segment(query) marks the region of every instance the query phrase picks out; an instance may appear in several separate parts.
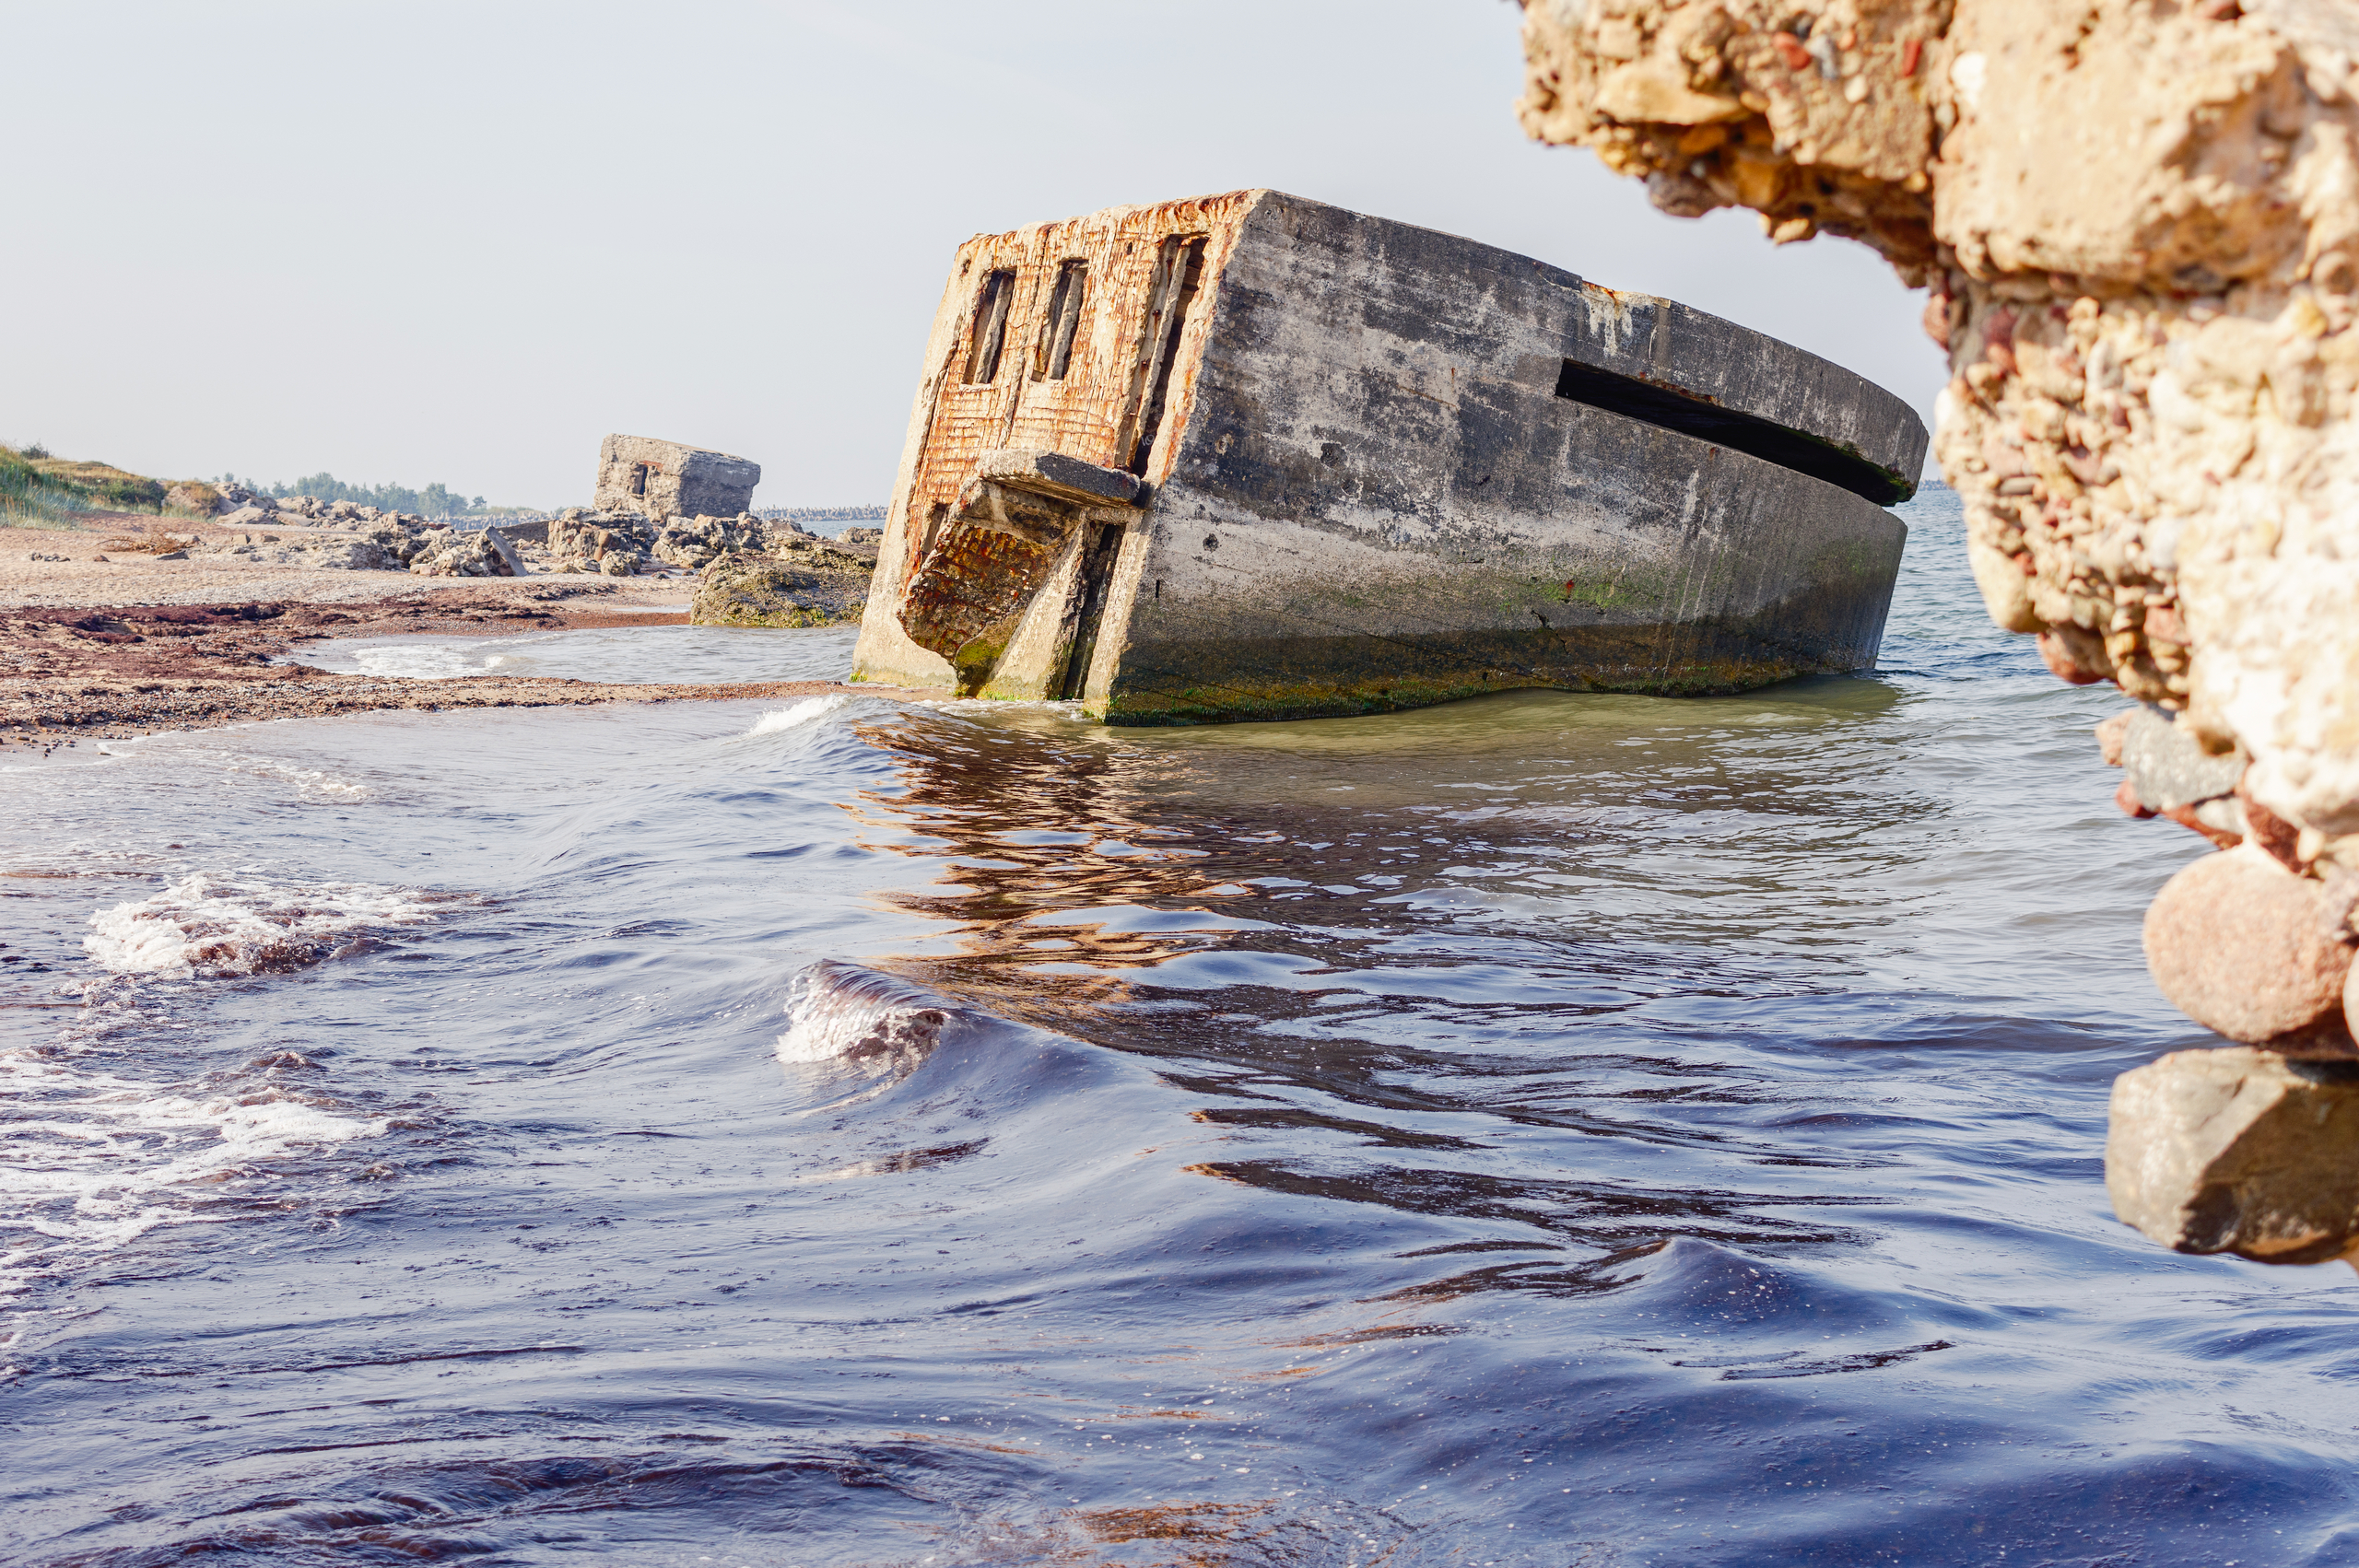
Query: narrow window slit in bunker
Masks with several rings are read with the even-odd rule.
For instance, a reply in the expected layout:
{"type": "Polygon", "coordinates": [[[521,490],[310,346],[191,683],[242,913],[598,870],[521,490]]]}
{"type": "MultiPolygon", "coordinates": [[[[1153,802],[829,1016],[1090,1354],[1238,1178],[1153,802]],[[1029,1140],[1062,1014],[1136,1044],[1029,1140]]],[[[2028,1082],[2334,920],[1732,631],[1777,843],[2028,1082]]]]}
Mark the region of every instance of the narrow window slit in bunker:
{"type": "Polygon", "coordinates": [[[1067,259],[1060,266],[1042,331],[1034,379],[1063,380],[1067,374],[1086,284],[1087,262],[1080,259],[1067,259]]]}
{"type": "Polygon", "coordinates": [[[1137,425],[1128,471],[1135,474],[1145,474],[1164,413],[1188,310],[1200,287],[1206,244],[1205,236],[1174,236],[1163,240],[1150,296],[1151,302],[1142,345],[1144,379],[1133,383],[1137,425]]]}
{"type": "Polygon", "coordinates": [[[649,465],[644,463],[636,463],[632,467],[628,489],[630,494],[635,497],[645,497],[649,465]]]}
{"type": "Polygon", "coordinates": [[[1903,478],[1827,441],[1758,416],[1632,377],[1566,358],[1555,389],[1555,396],[1729,448],[1837,486],[1882,506],[1908,499],[1915,488],[1903,478]]]}
{"type": "Polygon", "coordinates": [[[1014,290],[1015,273],[1011,270],[995,270],[987,274],[980,287],[974,314],[970,347],[963,379],[966,384],[985,384],[995,380],[1003,345],[1006,319],[1014,290]]]}

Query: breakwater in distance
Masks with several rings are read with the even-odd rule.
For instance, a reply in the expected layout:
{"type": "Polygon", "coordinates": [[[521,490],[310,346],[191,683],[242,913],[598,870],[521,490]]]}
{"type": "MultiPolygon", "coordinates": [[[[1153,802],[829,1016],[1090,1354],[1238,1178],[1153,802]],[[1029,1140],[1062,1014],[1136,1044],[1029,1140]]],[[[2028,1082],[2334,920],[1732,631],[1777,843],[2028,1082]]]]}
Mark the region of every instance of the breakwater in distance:
{"type": "Polygon", "coordinates": [[[2352,1274],[2170,1256],[2111,1219],[2101,1179],[2106,1094],[2116,1073],[2200,1036],[2126,963],[2147,899],[2201,841],[2118,814],[2089,728],[2123,699],[2060,685],[1976,602],[1950,492],[1918,500],[1880,673],[1695,701],[1517,694],[1385,718],[1169,731],[1097,729],[1053,707],[868,700],[355,717],[84,746],[0,772],[0,1065],[7,1089],[0,1556],[27,1564],[168,1562],[197,1550],[259,1562],[1684,1564],[2348,1562],[2359,1547],[2348,1454],[2352,1274]]]}

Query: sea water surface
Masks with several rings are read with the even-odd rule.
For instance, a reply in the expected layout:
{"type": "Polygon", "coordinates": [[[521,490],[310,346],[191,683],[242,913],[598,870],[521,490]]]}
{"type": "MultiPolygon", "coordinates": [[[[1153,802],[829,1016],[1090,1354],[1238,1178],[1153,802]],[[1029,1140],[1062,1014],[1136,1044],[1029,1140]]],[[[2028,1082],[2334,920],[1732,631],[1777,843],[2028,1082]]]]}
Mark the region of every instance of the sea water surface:
{"type": "MultiPolygon", "coordinates": [[[[17,1564],[284,1563],[2314,1564],[2359,1562],[2353,1274],[2169,1255],[2112,1220],[2101,1184],[2106,1095],[2114,1074],[2200,1036],[2154,993],[2138,958],[2142,907],[2200,840],[2118,814],[2088,728],[2121,699],[2060,685],[1980,614],[1946,491],[1906,508],[1914,529],[1880,672],[1696,702],[1523,693],[1387,718],[1158,731],[1097,729],[1061,708],[849,699],[357,717],[263,725],[0,759],[0,1241],[1,1558],[17,1564]]],[[[842,633],[681,638],[604,632],[648,680],[842,660],[842,633]]],[[[556,669],[585,651],[562,638],[508,640],[556,669]]]]}

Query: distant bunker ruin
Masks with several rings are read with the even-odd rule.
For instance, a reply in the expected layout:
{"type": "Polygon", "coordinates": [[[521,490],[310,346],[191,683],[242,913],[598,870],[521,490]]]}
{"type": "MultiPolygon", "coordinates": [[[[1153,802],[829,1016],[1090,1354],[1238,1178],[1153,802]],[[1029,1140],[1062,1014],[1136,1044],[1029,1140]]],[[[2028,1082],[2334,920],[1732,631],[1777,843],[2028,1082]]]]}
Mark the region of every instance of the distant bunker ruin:
{"type": "Polygon", "coordinates": [[[637,511],[651,518],[736,517],[749,509],[752,495],[761,477],[760,464],[739,457],[668,441],[617,434],[606,436],[602,442],[593,506],[599,511],[637,511]]]}
{"type": "Polygon", "coordinates": [[[1891,392],[1807,353],[1664,299],[1608,290],[1537,260],[1263,189],[1099,213],[971,240],[960,248],[933,328],[852,678],[994,698],[1074,698],[1109,724],[1156,724],[1365,714],[1520,687],[1697,696],[1873,666],[1907,531],[1884,507],[1911,495],[1928,439],[1917,416],[1891,392]]]}

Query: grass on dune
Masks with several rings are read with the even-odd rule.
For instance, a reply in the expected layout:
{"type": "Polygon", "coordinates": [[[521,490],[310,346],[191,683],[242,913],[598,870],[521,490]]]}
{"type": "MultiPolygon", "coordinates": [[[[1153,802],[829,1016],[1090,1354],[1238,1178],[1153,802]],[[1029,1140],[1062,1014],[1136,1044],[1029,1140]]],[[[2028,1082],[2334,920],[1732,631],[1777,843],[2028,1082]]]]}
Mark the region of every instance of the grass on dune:
{"type": "Polygon", "coordinates": [[[0,527],[73,528],[79,515],[97,511],[162,513],[165,509],[167,485],[104,463],[54,458],[37,446],[21,449],[0,445],[0,527]]]}

